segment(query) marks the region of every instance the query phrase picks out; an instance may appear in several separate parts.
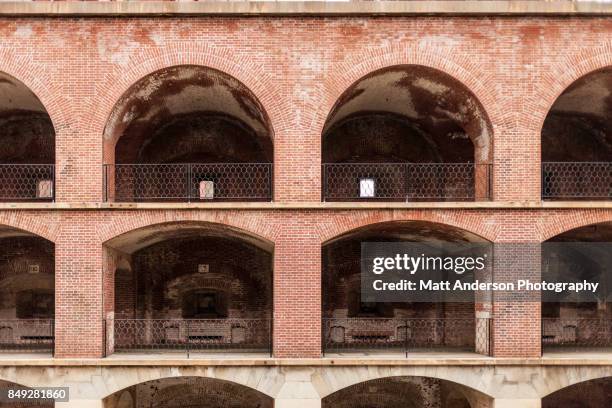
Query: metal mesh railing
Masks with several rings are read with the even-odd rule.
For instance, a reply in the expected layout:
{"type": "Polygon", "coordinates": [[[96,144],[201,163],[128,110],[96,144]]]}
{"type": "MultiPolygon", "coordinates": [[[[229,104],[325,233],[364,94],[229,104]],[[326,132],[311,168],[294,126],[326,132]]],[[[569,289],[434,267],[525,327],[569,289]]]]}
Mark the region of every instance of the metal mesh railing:
{"type": "Polygon", "coordinates": [[[134,351],[182,351],[186,352],[213,351],[272,352],[271,319],[249,319],[227,318],[225,319],[118,319],[106,321],[107,333],[107,343],[112,344],[112,348],[117,352],[134,351]]]}
{"type": "Polygon", "coordinates": [[[381,200],[386,201],[473,201],[489,200],[491,196],[491,166],[487,164],[459,163],[350,163],[323,164],[322,168],[323,184],[323,200],[328,201],[381,200]]]}
{"type": "Polygon", "coordinates": [[[0,201],[54,201],[55,166],[51,164],[0,164],[0,201]]]}
{"type": "Polygon", "coordinates": [[[490,331],[489,319],[461,318],[410,318],[406,319],[396,318],[323,318],[323,352],[362,351],[385,350],[402,352],[436,350],[451,350],[474,351],[489,355],[490,331]]]}
{"type": "Polygon", "coordinates": [[[542,346],[545,347],[572,347],[607,348],[612,347],[612,318],[542,318],[542,346]]]}
{"type": "Polygon", "coordinates": [[[188,164],[126,164],[104,165],[105,197],[106,201],[127,202],[146,201],[272,201],[272,191],[273,163],[228,163],[188,164]]]}
{"type": "Polygon", "coordinates": [[[612,162],[542,162],[542,198],[555,200],[570,199],[572,200],[579,199],[599,200],[612,199],[612,162]]]}
{"type": "Polygon", "coordinates": [[[54,349],[54,319],[7,319],[5,320],[0,320],[0,352],[31,352],[52,353],[54,349]]]}

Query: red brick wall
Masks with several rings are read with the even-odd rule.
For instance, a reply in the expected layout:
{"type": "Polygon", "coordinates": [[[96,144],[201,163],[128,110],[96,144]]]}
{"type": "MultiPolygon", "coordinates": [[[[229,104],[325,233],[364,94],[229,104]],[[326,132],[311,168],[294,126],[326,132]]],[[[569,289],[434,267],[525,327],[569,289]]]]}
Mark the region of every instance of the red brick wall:
{"type": "MultiPolygon", "coordinates": [[[[583,74],[612,64],[612,50],[601,42],[612,33],[612,22],[605,18],[544,18],[504,17],[486,18],[388,17],[366,18],[233,18],[61,19],[4,19],[0,25],[0,69],[30,86],[48,110],[56,132],[57,202],[100,202],[102,195],[103,129],[115,102],[132,84],[145,75],[163,67],[180,64],[197,64],[212,67],[235,77],[253,91],[266,110],[274,131],[275,202],[320,201],[321,132],[328,114],[338,97],[355,81],[373,70],[397,64],[421,64],[444,71],[466,85],[482,103],[494,130],[494,191],[496,201],[539,200],[540,130],[549,107],[566,87],[583,74]]],[[[119,234],[155,223],[189,220],[209,221],[232,225],[274,242],[274,285],[275,351],[277,356],[317,357],[320,351],[321,243],[341,233],[370,223],[393,220],[424,220],[455,225],[497,242],[539,241],[579,225],[612,220],[612,213],[606,209],[580,210],[442,210],[307,210],[189,211],[161,210],[115,211],[32,211],[0,210],[0,223],[34,232],[56,243],[57,350],[58,357],[102,355],[102,319],[110,288],[104,265],[114,263],[103,259],[103,242],[119,234]]],[[[539,350],[539,310],[527,310],[534,327],[527,333],[519,329],[525,320],[505,319],[503,355],[537,355],[539,350]]],[[[517,315],[512,309],[498,309],[501,318],[517,315]]]]}

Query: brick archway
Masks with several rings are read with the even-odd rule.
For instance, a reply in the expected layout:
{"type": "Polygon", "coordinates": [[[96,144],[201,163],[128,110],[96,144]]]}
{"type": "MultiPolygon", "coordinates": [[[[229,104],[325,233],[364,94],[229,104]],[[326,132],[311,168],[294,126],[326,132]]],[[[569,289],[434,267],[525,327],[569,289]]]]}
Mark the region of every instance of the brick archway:
{"type": "Polygon", "coordinates": [[[567,216],[567,214],[563,212],[558,212],[542,221],[539,229],[540,231],[540,240],[543,242],[565,232],[578,228],[601,223],[612,221],[612,217],[608,211],[603,209],[596,209],[594,210],[577,211],[573,216],[567,216]]]}
{"type": "Polygon", "coordinates": [[[208,67],[230,75],[246,86],[255,96],[263,106],[270,120],[273,134],[284,128],[288,125],[283,116],[281,106],[277,103],[280,99],[275,90],[274,84],[265,71],[258,65],[244,60],[237,61],[229,57],[225,50],[203,44],[183,43],[175,43],[166,46],[162,49],[154,47],[146,47],[138,54],[132,57],[125,65],[125,69],[116,68],[113,72],[107,75],[107,79],[100,87],[99,98],[96,102],[96,109],[92,115],[95,132],[102,135],[107,122],[116,103],[129,89],[133,85],[143,78],[157,71],[173,66],[190,65],[208,67]]]}
{"type": "Polygon", "coordinates": [[[419,221],[445,225],[466,231],[479,236],[489,241],[494,241],[497,234],[497,228],[492,224],[485,224],[479,216],[462,213],[453,214],[447,213],[442,214],[434,211],[407,211],[403,212],[393,211],[376,211],[378,212],[358,213],[354,213],[348,214],[342,217],[334,217],[332,222],[319,226],[319,236],[323,244],[332,239],[354,230],[371,225],[392,222],[410,222],[419,221]]]}
{"type": "Polygon", "coordinates": [[[194,223],[202,226],[209,225],[222,227],[224,226],[235,229],[247,236],[254,237],[273,245],[279,231],[269,219],[260,213],[254,212],[247,213],[232,211],[185,211],[174,214],[170,214],[164,211],[151,211],[140,217],[135,217],[129,212],[118,214],[107,224],[100,227],[98,234],[101,243],[104,243],[123,234],[140,229],[160,225],[194,223]]]}
{"type": "Polygon", "coordinates": [[[551,65],[547,73],[537,84],[531,103],[526,103],[530,108],[532,120],[527,121],[524,123],[531,123],[534,130],[541,134],[543,125],[546,118],[552,107],[558,98],[568,87],[581,78],[602,69],[612,66],[612,46],[608,44],[596,48],[592,48],[577,54],[570,55],[559,61],[555,64],[551,65]]]}
{"type": "Polygon", "coordinates": [[[55,242],[59,233],[60,227],[60,223],[54,218],[58,218],[59,214],[50,218],[47,216],[42,215],[38,218],[35,214],[22,212],[16,213],[0,212],[0,226],[5,226],[30,233],[52,242],[55,242]]]}
{"type": "Polygon", "coordinates": [[[470,90],[482,105],[489,121],[492,126],[492,143],[494,140],[496,119],[501,118],[502,114],[499,110],[499,105],[495,99],[494,88],[487,85],[492,79],[482,75],[468,58],[454,53],[450,50],[430,47],[418,47],[408,44],[398,44],[392,46],[362,50],[358,55],[352,55],[329,70],[330,74],[322,87],[321,102],[313,117],[311,127],[321,134],[328,116],[336,102],[347,89],[356,82],[368,74],[384,68],[400,65],[418,65],[439,70],[451,76],[470,90]]]}
{"type": "Polygon", "coordinates": [[[56,134],[61,132],[61,130],[73,115],[70,109],[71,104],[66,102],[63,96],[64,94],[60,88],[60,81],[54,78],[50,78],[50,71],[43,66],[33,63],[31,59],[24,56],[16,55],[10,48],[4,48],[0,50],[0,72],[3,72],[13,77],[25,85],[40,101],[51,119],[56,134]]]}

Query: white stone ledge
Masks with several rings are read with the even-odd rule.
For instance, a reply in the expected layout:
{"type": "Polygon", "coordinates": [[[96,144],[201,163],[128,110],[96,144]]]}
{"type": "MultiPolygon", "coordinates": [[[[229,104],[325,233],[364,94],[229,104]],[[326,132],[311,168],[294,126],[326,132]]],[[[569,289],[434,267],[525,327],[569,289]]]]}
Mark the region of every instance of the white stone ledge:
{"type": "Polygon", "coordinates": [[[0,1],[0,16],[170,16],[243,15],[248,16],[267,15],[290,16],[340,16],[363,15],[542,15],[612,15],[612,5],[606,2],[586,1],[417,1],[410,1],[201,1],[197,2],[187,1],[115,1],[111,2],[83,1],[0,1]]]}
{"type": "Polygon", "coordinates": [[[65,367],[112,366],[225,366],[326,366],[476,366],[480,367],[493,366],[537,366],[541,367],[552,366],[612,366],[612,356],[608,357],[586,358],[495,358],[485,357],[469,359],[463,358],[446,358],[442,359],[434,358],[387,358],[383,359],[369,358],[342,358],[334,359],[328,358],[314,359],[310,358],[298,359],[256,358],[221,358],[215,359],[193,358],[158,358],[145,356],[140,358],[135,357],[127,358],[116,357],[97,359],[65,359],[43,358],[0,358],[0,367],[7,366],[11,367],[20,366],[36,367],[43,366],[65,367]]]}
{"type": "Polygon", "coordinates": [[[72,202],[38,203],[10,202],[0,203],[0,211],[13,210],[58,210],[62,211],[93,210],[234,210],[356,210],[421,209],[468,209],[479,210],[488,209],[492,210],[527,209],[612,209],[612,201],[481,201],[479,202],[263,202],[205,202],[189,203],[124,203],[102,202],[72,202]]]}

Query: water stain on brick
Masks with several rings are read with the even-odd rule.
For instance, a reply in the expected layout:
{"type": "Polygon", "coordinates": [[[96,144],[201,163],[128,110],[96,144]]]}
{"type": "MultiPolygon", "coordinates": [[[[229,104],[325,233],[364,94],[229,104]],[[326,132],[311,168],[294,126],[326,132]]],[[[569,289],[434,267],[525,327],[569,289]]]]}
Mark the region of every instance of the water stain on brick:
{"type": "Polygon", "coordinates": [[[375,162],[380,161],[395,162],[442,162],[453,163],[490,161],[492,148],[491,127],[482,106],[467,88],[445,73],[422,66],[409,65],[387,68],[368,74],[344,92],[335,105],[329,116],[323,134],[324,162],[375,162]],[[384,151],[395,153],[385,156],[384,151]],[[354,145],[353,149],[345,148],[354,145]]]}
{"type": "Polygon", "coordinates": [[[116,105],[106,127],[105,138],[109,141],[116,140],[116,163],[142,163],[151,162],[166,163],[187,160],[227,161],[234,162],[272,162],[272,142],[270,125],[262,106],[247,88],[237,80],[216,70],[193,66],[180,66],[162,70],[148,76],[132,86],[116,105]]]}

